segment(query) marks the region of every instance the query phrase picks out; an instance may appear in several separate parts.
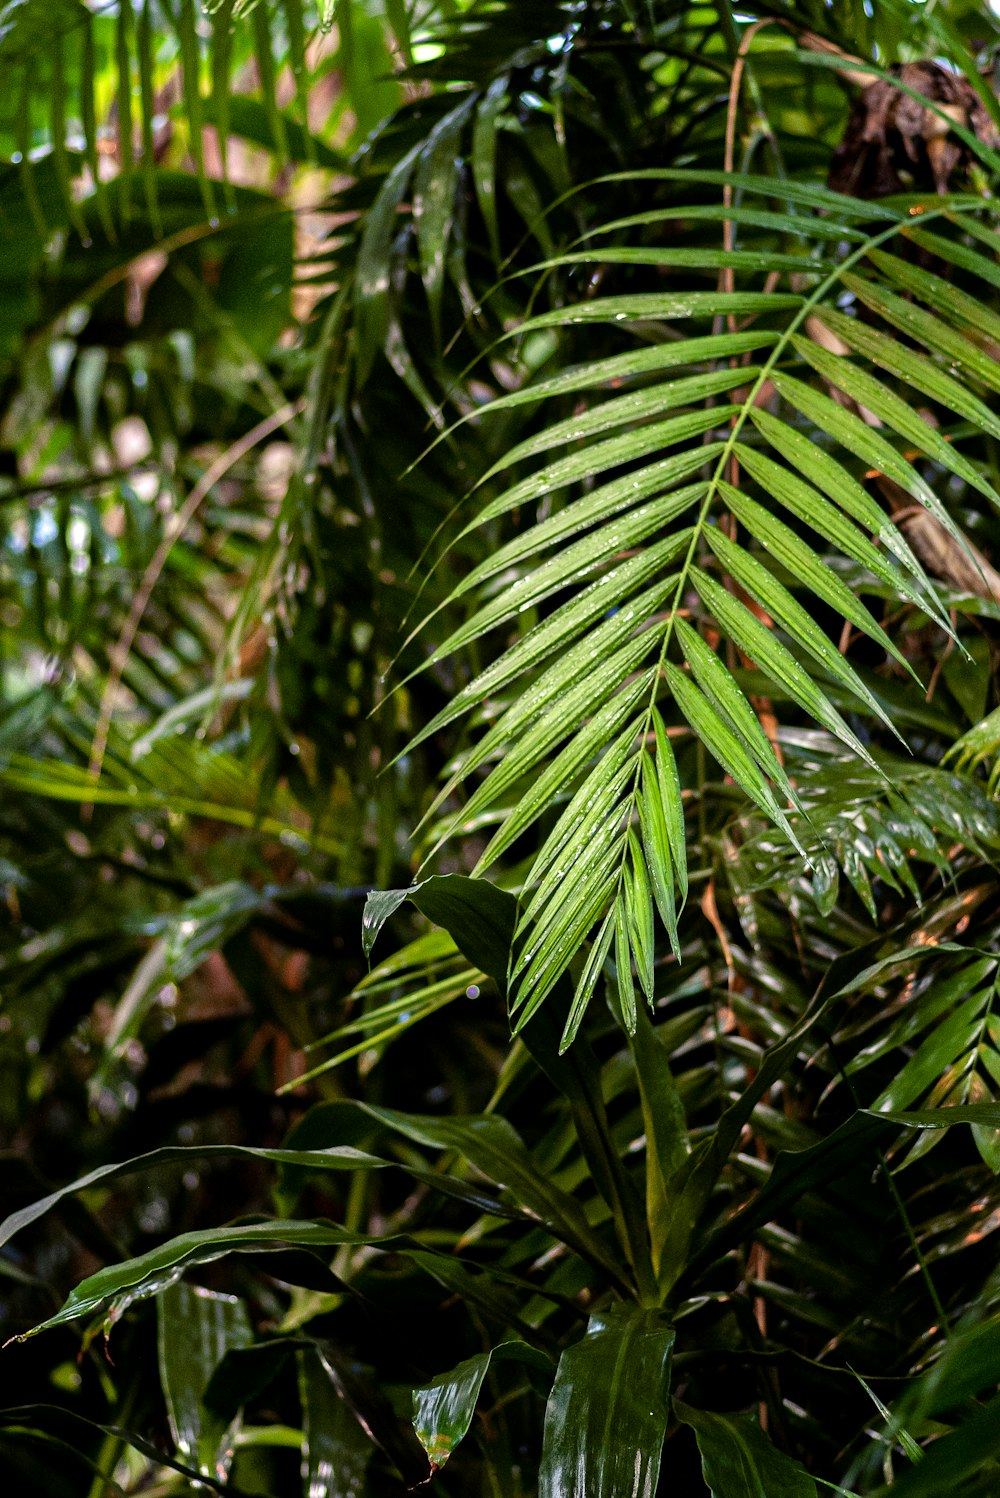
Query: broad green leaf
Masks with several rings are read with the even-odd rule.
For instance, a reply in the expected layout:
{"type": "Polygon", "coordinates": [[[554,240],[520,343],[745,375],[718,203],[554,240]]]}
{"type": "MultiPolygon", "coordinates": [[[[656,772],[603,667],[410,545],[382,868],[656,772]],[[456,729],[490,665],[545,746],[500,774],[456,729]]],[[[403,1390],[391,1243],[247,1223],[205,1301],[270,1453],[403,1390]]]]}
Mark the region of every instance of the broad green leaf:
{"type": "Polygon", "coordinates": [[[596,1498],[647,1498],[655,1491],[668,1415],[668,1394],[674,1330],[660,1313],[622,1304],[591,1315],[586,1335],[562,1354],[546,1411],[538,1498],[566,1498],[570,1494],[596,1498]]]}
{"type": "Polygon", "coordinates": [[[468,1117],[434,1117],[411,1114],[359,1103],[363,1112],[390,1130],[430,1149],[458,1152],[478,1170],[509,1191],[518,1205],[532,1213],[554,1234],[611,1275],[616,1283],[620,1282],[620,1270],[602,1239],[590,1228],[581,1207],[536,1167],[519,1135],[508,1121],[496,1115],[476,1115],[468,1117]]]}
{"type": "Polygon", "coordinates": [[[670,1065],[667,1052],[645,1010],[640,1006],[631,1045],[636,1067],[645,1137],[646,1210],[653,1272],[658,1275],[670,1209],[668,1182],[674,1178],[691,1150],[685,1112],[670,1065]]]}
{"type": "Polygon", "coordinates": [[[676,1416],[694,1430],[702,1460],[702,1473],[713,1498],[818,1498],[814,1479],[797,1463],[777,1448],[752,1417],[695,1410],[675,1399],[673,1405],[676,1416]]]}
{"type": "Polygon", "coordinates": [[[183,1233],[157,1248],[135,1258],[108,1267],[82,1280],[67,1298],[61,1310],[23,1335],[30,1336],[112,1307],[118,1312],[137,1299],[160,1294],[179,1278],[186,1267],[210,1262],[234,1252],[266,1252],[276,1247],[309,1246],[324,1248],[368,1244],[380,1241],[322,1221],[278,1220],[183,1233]]]}
{"type": "Polygon", "coordinates": [[[508,1341],[463,1362],[447,1372],[438,1375],[427,1385],[413,1390],[413,1423],[419,1440],[427,1454],[433,1472],[440,1470],[469,1430],[483,1383],[493,1364],[506,1361],[523,1363],[531,1370],[551,1378],[552,1364],[544,1354],[523,1341],[508,1341]]]}
{"type": "Polygon", "coordinates": [[[298,1353],[298,1381],[303,1423],[303,1478],[309,1498],[359,1498],[364,1491],[367,1471],[375,1449],[372,1441],[331,1381],[321,1360],[313,1349],[300,1349],[298,1353]]]}
{"type": "Polygon", "coordinates": [[[179,1280],[160,1293],[157,1303],[158,1355],[160,1381],[178,1454],[199,1471],[224,1479],[229,1470],[233,1458],[232,1423],[215,1415],[204,1403],[204,1394],[213,1373],[228,1350],[250,1346],[254,1339],[245,1303],[233,1295],[222,1295],[179,1280]]]}

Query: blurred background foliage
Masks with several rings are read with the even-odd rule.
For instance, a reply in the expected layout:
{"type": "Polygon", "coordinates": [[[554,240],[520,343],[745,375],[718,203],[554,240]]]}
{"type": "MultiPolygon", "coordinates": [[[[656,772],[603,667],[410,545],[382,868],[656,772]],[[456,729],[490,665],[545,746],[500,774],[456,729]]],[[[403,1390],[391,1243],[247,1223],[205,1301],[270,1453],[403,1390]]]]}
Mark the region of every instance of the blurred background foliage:
{"type": "MultiPolygon", "coordinates": [[[[630,937],[593,961],[596,996],[566,1056],[546,1010],[512,1043],[505,999],[511,908],[543,834],[514,842],[492,874],[500,893],[436,877],[413,897],[369,906],[369,938],[387,921],[369,972],[361,934],[366,892],[408,888],[450,816],[459,829],[428,867],[463,881],[532,776],[466,817],[460,790],[434,798],[516,692],[486,694],[471,726],[448,716],[464,687],[547,616],[544,597],[499,629],[479,628],[462,581],[562,499],[462,527],[542,450],[547,422],[580,417],[579,384],[479,415],[491,401],[680,337],[675,324],[562,319],[565,308],[658,285],[646,262],[569,258],[611,225],[613,245],[691,252],[674,286],[715,290],[724,223],[739,220],[739,287],[779,295],[843,251],[826,201],[796,220],[721,194],[720,169],[825,184],[860,94],[851,58],[879,72],[936,58],[981,86],[986,121],[953,171],[958,251],[945,278],[984,307],[981,400],[995,405],[995,49],[998,23],[984,5],[784,0],[739,9],[674,0],[431,0],[10,1],[0,6],[0,757],[0,1144],[11,1240],[0,1257],[0,1305],[7,1336],[54,1324],[4,1351],[3,1469],[24,1495],[131,1493],[398,1494],[429,1479],[441,1494],[771,1494],[996,1492],[1000,1345],[997,955],[1000,936],[996,595],[933,566],[914,517],[879,491],[935,585],[917,598],[839,554],[830,568],[876,610],[900,660],[817,611],[911,751],[833,681],[822,684],[880,767],[864,763],[730,645],[726,664],[757,710],[798,794],[791,842],[678,717],[669,721],[687,826],[689,898],[669,941],[656,936],[653,1008],[622,1024],[630,937]],[[30,1204],[96,1171],[43,1218],[30,1204]],[[929,1116],[944,1104],[972,1110],[951,1130],[929,1116]],[[688,171],[684,192],[647,174],[688,171]],[[142,1169],[102,1170],[159,1150],[142,1169]],[[862,1110],[912,1114],[896,1127],[862,1110]]],[[[985,567],[999,563],[990,497],[931,459],[920,469],[985,567]]],[[[986,484],[1000,487],[997,436],[962,412],[945,431],[986,484]]],[[[936,158],[921,147],[897,193],[933,194],[936,158]]],[[[485,586],[493,598],[532,571],[528,551],[485,586]]]]}

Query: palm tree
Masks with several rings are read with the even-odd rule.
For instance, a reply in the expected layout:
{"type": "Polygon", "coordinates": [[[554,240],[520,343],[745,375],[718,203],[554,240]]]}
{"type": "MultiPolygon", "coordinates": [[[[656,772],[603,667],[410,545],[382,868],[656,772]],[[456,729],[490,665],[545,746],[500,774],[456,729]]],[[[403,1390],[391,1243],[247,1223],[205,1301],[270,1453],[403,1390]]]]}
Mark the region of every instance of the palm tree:
{"type": "Polygon", "coordinates": [[[1000,380],[994,195],[1000,116],[985,63],[996,26],[989,10],[795,3],[736,10],[668,1],[418,8],[279,4],[45,6],[27,0],[0,43],[12,112],[7,149],[7,615],[4,849],[11,1139],[59,1189],[26,1185],[0,1236],[35,1233],[35,1257],[11,1259],[9,1314],[34,1404],[5,1412],[4,1454],[28,1491],[79,1492],[81,1455],[102,1490],[182,1492],[190,1482],[278,1493],[383,1493],[427,1480],[457,1494],[984,1493],[996,1488],[997,1286],[989,1239],[1000,1220],[996,686],[993,637],[1000,583],[991,563],[1000,380]],[[117,1322],[109,1373],[90,1339],[117,1322]],[[75,1239],[34,1223],[62,1211],[75,1239]]]}

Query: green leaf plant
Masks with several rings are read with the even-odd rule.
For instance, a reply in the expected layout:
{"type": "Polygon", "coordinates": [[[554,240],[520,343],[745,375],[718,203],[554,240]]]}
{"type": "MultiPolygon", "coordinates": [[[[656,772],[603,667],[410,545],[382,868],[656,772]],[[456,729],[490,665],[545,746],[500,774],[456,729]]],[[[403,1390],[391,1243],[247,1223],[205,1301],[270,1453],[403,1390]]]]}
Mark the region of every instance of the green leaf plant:
{"type": "Polygon", "coordinates": [[[8,195],[47,322],[9,268],[11,410],[24,416],[2,577],[13,632],[1,729],[0,890],[12,927],[0,937],[8,1217],[0,1226],[6,1364],[30,1393],[0,1415],[0,1457],[28,1493],[249,1492],[368,1498],[424,1489],[460,1498],[800,1498],[994,1494],[1000,1472],[1000,1111],[997,559],[1000,345],[995,101],[978,43],[996,30],[985,8],[803,1],[747,11],[685,3],[403,5],[236,3],[55,8],[51,54],[36,57],[40,8],[27,0],[0,37],[0,70],[20,108],[8,195]],[[171,539],[139,659],[115,651],[130,593],[168,534],[124,473],[109,527],[89,511],[95,561],[75,543],[104,428],[146,387],[114,380],[157,357],[169,399],[157,469],[190,475],[211,520],[171,539]],[[288,202],[319,171],[333,230],[313,255],[291,241],[288,202]],[[288,484],[278,499],[240,443],[261,424],[288,437],[288,484]],[[106,300],[165,236],[163,279],[138,313],[106,300]],[[316,292],[300,320],[257,295],[265,274],[316,292]],[[275,194],[234,180],[238,140],[264,153],[275,194]],[[169,80],[175,154],[163,165],[153,145],[169,80]],[[856,195],[828,182],[853,149],[856,195]],[[39,672],[51,644],[65,674],[49,691],[39,672]],[[90,745],[114,706],[98,766],[90,745]],[[93,569],[120,569],[103,594],[93,569]]]}

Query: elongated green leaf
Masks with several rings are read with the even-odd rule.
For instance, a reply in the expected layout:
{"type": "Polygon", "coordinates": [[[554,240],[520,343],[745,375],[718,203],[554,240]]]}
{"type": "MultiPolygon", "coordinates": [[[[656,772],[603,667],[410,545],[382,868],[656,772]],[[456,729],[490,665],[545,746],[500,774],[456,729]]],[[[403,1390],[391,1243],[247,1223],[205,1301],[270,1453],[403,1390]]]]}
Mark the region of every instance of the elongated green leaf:
{"type": "Polygon", "coordinates": [[[203,118],[200,84],[200,58],[193,0],[180,0],[177,15],[177,29],[181,52],[185,111],[189,126],[189,144],[207,217],[211,220],[215,218],[216,211],[213,188],[206,174],[202,136],[203,118]]]}
{"type": "Polygon", "coordinates": [[[667,663],[664,667],[664,672],[679,708],[695,732],[723,768],[756,804],[795,842],[794,834],[764,775],[742,742],[715,711],[709,701],[681,671],[667,663]]]}
{"type": "Polygon", "coordinates": [[[407,192],[420,148],[419,141],[393,167],[381,188],[374,204],[367,214],[358,250],[355,299],[358,348],[358,382],[363,384],[385,339],[389,323],[390,251],[396,228],[397,212],[407,192]]]}
{"type": "MultiPolygon", "coordinates": [[[[594,660],[604,661],[610,658],[639,625],[645,623],[676,586],[676,578],[668,576],[636,598],[629,600],[546,667],[540,676],[523,686],[516,697],[469,753],[462,756],[457,767],[433,803],[432,812],[478,767],[502,751],[504,747],[532,724],[585,674],[592,670],[594,660]]],[[[450,721],[455,715],[445,708],[443,721],[450,721]]]]}
{"type": "Polygon", "coordinates": [[[422,276],[430,310],[432,330],[436,339],[440,341],[440,313],[446,261],[458,174],[460,139],[473,104],[471,96],[449,112],[435,125],[422,149],[415,173],[413,207],[422,276]]]}
{"type": "Polygon", "coordinates": [[[644,995],[651,1005],[653,997],[654,933],[653,896],[640,842],[634,830],[630,828],[628,834],[630,861],[624,866],[627,921],[630,945],[635,956],[637,972],[644,995]]]}
{"type": "MultiPolygon", "coordinates": [[[[875,764],[868,752],[813,680],[769,629],[764,626],[749,609],[699,569],[691,569],[698,592],[721,625],[755,663],[808,712],[870,764],[875,764]]],[[[748,557],[719,534],[713,532],[711,540],[721,559],[745,587],[750,586],[768,611],[775,604],[774,612],[784,625],[791,618],[805,636],[804,645],[836,675],[844,679],[842,671],[829,661],[838,652],[807,616],[805,622],[782,600],[774,598],[773,580],[767,573],[762,579],[748,557]],[[816,645],[815,636],[824,643],[816,645]]],[[[862,685],[857,695],[865,700],[870,694],[862,685]]],[[[857,675],[840,658],[841,667],[853,676],[857,675]]]]}
{"type": "MultiPolygon", "coordinates": [[[[152,0],[143,0],[137,26],[137,35],[140,85],[142,152],[142,170],[147,210],[157,238],[161,232],[157,187],[153,120],[155,111],[152,0]]],[[[60,150],[59,137],[55,133],[56,149],[60,150]]]]}
{"type": "Polygon", "coordinates": [[[537,1169],[519,1135],[507,1121],[495,1115],[439,1118],[409,1114],[370,1105],[358,1105],[366,1115],[414,1142],[433,1149],[457,1151],[485,1175],[510,1191],[517,1203],[532,1213],[554,1233],[596,1264],[610,1272],[615,1282],[620,1282],[620,1269],[606,1245],[591,1229],[578,1203],[537,1169]]]}
{"type": "Polygon", "coordinates": [[[877,416],[889,427],[947,469],[953,472],[1000,506],[1000,500],[993,488],[979,473],[938,431],[897,394],[845,357],[821,348],[809,339],[795,336],[792,341],[797,350],[818,372],[877,416]]]}
{"type": "Polygon", "coordinates": [[[626,900],[618,896],[615,907],[615,962],[618,998],[623,1021],[627,1033],[634,1036],[636,1024],[636,998],[632,967],[632,959],[627,921],[626,900]]]}
{"type": "Polygon", "coordinates": [[[518,1362],[550,1378],[552,1370],[549,1358],[523,1341],[508,1341],[459,1364],[454,1368],[435,1377],[430,1384],[413,1390],[413,1422],[418,1437],[430,1461],[432,1471],[440,1470],[469,1430],[483,1383],[493,1363],[509,1361],[518,1362]]]}
{"type": "Polygon", "coordinates": [[[488,521],[582,479],[590,481],[599,474],[620,464],[637,460],[653,452],[659,453],[682,442],[701,436],[719,423],[719,412],[710,409],[685,413],[608,439],[579,453],[575,453],[546,465],[487,504],[463,534],[468,534],[488,521]]]}
{"type": "MultiPolygon", "coordinates": [[[[937,258],[954,264],[986,281],[990,285],[1000,287],[1000,269],[995,260],[976,252],[962,242],[913,225],[906,225],[905,236],[937,258]]],[[[956,216],[955,222],[968,233],[978,234],[980,227],[975,220],[964,216],[956,216]]],[[[987,230],[991,237],[994,231],[987,230]]]]}
{"type": "Polygon", "coordinates": [[[655,902],[675,955],[680,961],[676,904],[674,893],[674,874],[665,814],[655,768],[649,754],[643,754],[641,768],[641,790],[638,806],[645,859],[655,902]]]}
{"type": "MultiPolygon", "coordinates": [[[[609,522],[597,536],[584,538],[562,549],[558,554],[516,580],[477,612],[470,621],[456,629],[430,658],[429,664],[463,646],[563,588],[582,581],[606,561],[608,556],[637,545],[658,529],[662,512],[670,513],[673,495],[655,500],[609,522]]],[[[679,532],[649,548],[645,554],[646,568],[636,570],[637,580],[645,582],[656,569],[670,561],[690,538],[686,532],[679,532]],[[651,568],[648,562],[655,557],[656,561],[651,568]]]]}
{"type": "Polygon", "coordinates": [[[676,763],[665,726],[659,712],[654,708],[652,715],[656,753],[655,757],[658,786],[666,824],[672,862],[683,902],[686,898],[688,888],[685,823],[681,789],[676,763]]]}
{"type": "Polygon", "coordinates": [[[612,908],[605,917],[600,930],[592,945],[584,968],[574,993],[573,1000],[560,1041],[559,1052],[562,1056],[573,1043],[585,1012],[598,982],[615,934],[615,912],[612,908]]]}
{"type": "Polygon", "coordinates": [[[510,1006],[512,1013],[519,1011],[515,1031],[523,1026],[558,982],[594,925],[600,920],[619,891],[623,847],[612,839],[610,847],[601,847],[601,855],[591,858],[572,900],[560,899],[554,894],[550,904],[536,916],[536,928],[529,934],[514,966],[510,1006]]]}
{"type": "MultiPolygon", "coordinates": [[[[910,385],[920,393],[962,416],[978,428],[997,436],[1000,432],[1000,424],[987,407],[962,384],[925,357],[906,348],[895,339],[833,309],[825,308],[819,312],[820,319],[853,349],[910,385]]],[[[994,365],[994,373],[1000,375],[1000,366],[994,365]]]]}
{"type": "MultiPolygon", "coordinates": [[[[711,443],[679,454],[604,485],[533,526],[503,546],[470,571],[449,595],[448,603],[502,571],[600,521],[606,524],[616,515],[659,491],[669,490],[673,484],[689,476],[717,455],[721,444],[711,443]]],[[[706,491],[705,484],[693,484],[663,495],[659,502],[658,513],[664,525],[700,499],[706,491]]],[[[593,536],[590,544],[598,546],[599,536],[593,536]]]]}
{"type": "Polygon", "coordinates": [[[735,369],[725,368],[707,373],[688,376],[623,394],[598,404],[583,414],[575,413],[516,445],[502,456],[482,478],[483,483],[510,466],[566,443],[589,438],[627,423],[659,415],[682,406],[694,405],[752,381],[759,372],[757,366],[739,366],[735,369]]]}
{"type": "Polygon", "coordinates": [[[909,337],[948,359],[953,368],[956,364],[993,389],[1000,389],[1000,364],[987,352],[963,334],[910,300],[887,289],[879,283],[848,273],[842,279],[861,302],[909,337]]]}
{"type": "MultiPolygon", "coordinates": [[[[432,721],[440,727],[468,709],[501,691],[519,676],[533,670],[555,652],[567,646],[596,619],[606,616],[611,609],[629,606],[631,618],[636,625],[645,617],[638,603],[631,607],[628,602],[631,594],[650,580],[674,555],[677,548],[672,537],[662,547],[654,546],[629,558],[584,588],[571,603],[557,611],[534,627],[502,656],[456,695],[452,704],[432,721]]],[[[655,590],[649,590],[641,599],[652,599],[655,590]]],[[[429,728],[419,737],[426,738],[429,728]]],[[[597,630],[588,638],[595,639],[597,630]]]]}
{"type": "Polygon", "coordinates": [[[501,254],[496,203],[496,161],[498,120],[508,101],[509,76],[501,75],[493,80],[478,106],[473,131],[470,160],[477,201],[488,235],[494,264],[499,265],[501,254]]]}
{"type": "Polygon", "coordinates": [[[732,511],[751,533],[792,575],[869,637],[876,640],[888,653],[905,665],[905,659],[900,651],[856,595],[791,529],[767,513],[763,508],[728,484],[722,483],[720,489],[732,511]]]}
{"type": "Polygon", "coordinates": [[[634,746],[634,732],[631,725],[617,742],[613,743],[582,784],[561,815],[552,834],[532,865],[532,875],[540,880],[520,918],[519,929],[524,935],[535,921],[539,921],[547,905],[557,906],[556,897],[567,876],[567,870],[590,869],[597,860],[603,861],[610,847],[622,843],[621,800],[635,773],[631,757],[634,746]]]}
{"type": "Polygon", "coordinates": [[[730,222],[736,225],[800,237],[808,236],[811,241],[820,240],[858,242],[866,237],[862,231],[846,225],[840,216],[834,221],[796,215],[791,213],[779,213],[735,203],[728,206],[720,202],[658,209],[608,222],[588,232],[587,238],[606,233],[615,233],[633,228],[648,228],[656,224],[679,220],[687,222],[730,222]]]}
{"type": "Polygon", "coordinates": [[[784,373],[776,373],[773,378],[778,391],[820,428],[865,462],[891,478],[928,508],[951,531],[955,528],[943,511],[933,492],[912,466],[888,441],[853,412],[840,405],[825,394],[784,373]]]}
{"type": "Polygon", "coordinates": [[[774,448],[866,530],[876,536],[922,585],[939,621],[949,628],[947,617],[930,582],[917,559],[896,526],[856,479],[846,471],[836,459],[800,432],[767,413],[754,408],[750,417],[758,429],[774,448]]]}
{"type": "MultiPolygon", "coordinates": [[[[516,807],[484,852],[477,866],[477,871],[489,866],[523,831],[541,816],[561,790],[573,781],[595,755],[601,753],[615,738],[649,695],[655,676],[655,666],[639,674],[628,686],[605,703],[546,768],[536,781],[520,798],[516,807]]],[[[500,774],[531,739],[529,734],[483,786],[484,793],[489,793],[491,781],[500,774]]],[[[606,773],[609,784],[613,769],[609,766],[606,773]]],[[[521,774],[520,764],[516,765],[516,773],[521,774]]],[[[641,638],[637,643],[642,648],[641,638]]]]}
{"type": "Polygon", "coordinates": [[[95,1185],[167,1163],[187,1163],[203,1158],[246,1157],[272,1163],[306,1167],[311,1170],[372,1168],[388,1163],[351,1146],[339,1146],[317,1150],[271,1150],[235,1145],[169,1146],[140,1155],[124,1162],[101,1166],[63,1187],[11,1214],[0,1225],[0,1247],[7,1243],[13,1236],[39,1219],[66,1197],[95,1185]]]}
{"type": "Polygon", "coordinates": [[[985,335],[994,340],[1000,339],[1000,317],[979,300],[969,295],[934,273],[882,250],[873,250],[870,257],[880,272],[896,284],[926,302],[934,312],[979,337],[985,335]]]}
{"type": "Polygon", "coordinates": [[[796,181],[786,177],[770,177],[744,172],[728,172],[698,168],[658,167],[612,174],[600,180],[609,182],[676,181],[697,185],[730,186],[738,193],[769,198],[814,209],[826,209],[840,217],[858,217],[867,222],[877,220],[906,223],[905,213],[898,206],[840,193],[815,183],[796,181]]]}
{"type": "Polygon", "coordinates": [[[816,1484],[800,1465],[776,1448],[754,1418],[700,1411],[674,1400],[674,1410],[678,1418],[694,1430],[701,1455],[703,1476],[714,1498],[817,1498],[816,1484]]]}
{"type": "Polygon", "coordinates": [[[724,358],[732,358],[772,346],[779,336],[771,330],[699,336],[681,341],[628,350],[595,363],[572,367],[511,392],[497,396],[479,416],[599,387],[617,388],[619,383],[638,376],[659,373],[669,368],[690,367],[724,358]]]}
{"type": "Polygon", "coordinates": [[[673,294],[658,292],[614,296],[579,302],[528,319],[516,330],[522,335],[550,327],[609,322],[650,321],[712,317],[719,315],[741,316],[799,309],[803,298],[794,294],[750,292],[693,292],[673,294]]]}
{"type": "Polygon", "coordinates": [[[198,1470],[224,1479],[233,1460],[232,1429],[230,1422],[219,1417],[203,1403],[205,1391],[215,1369],[229,1350],[250,1346],[254,1337],[244,1302],[232,1295],[221,1295],[179,1280],[163,1291],[157,1300],[158,1352],[160,1382],[166,1400],[171,1429],[179,1455],[198,1470]]]}
{"type": "Polygon", "coordinates": [[[592,1316],[585,1336],[562,1354],[546,1411],[538,1498],[565,1498],[569,1493],[594,1498],[647,1498],[655,1490],[668,1415],[668,1393],[674,1330],[659,1313],[619,1304],[592,1316]]]}
{"type": "Polygon", "coordinates": [[[675,625],[679,641],[697,682],[718,712],[730,723],[745,743],[756,762],[793,805],[797,805],[797,797],[752,707],[723,663],[695,630],[682,619],[678,619],[675,625]]]}
{"type": "MultiPolygon", "coordinates": [[[[741,466],[754,477],[767,492],[800,520],[813,527],[824,539],[864,566],[878,578],[922,607],[934,609],[934,600],[927,598],[921,586],[914,586],[912,578],[922,585],[924,580],[922,570],[914,557],[914,570],[895,566],[868,540],[867,536],[814,488],[765,455],[742,444],[736,444],[735,451],[741,466]]],[[[883,531],[896,529],[884,514],[879,524],[883,531]]],[[[904,554],[909,550],[900,533],[898,542],[904,554]]],[[[895,545],[891,552],[899,555],[895,545]]]]}

